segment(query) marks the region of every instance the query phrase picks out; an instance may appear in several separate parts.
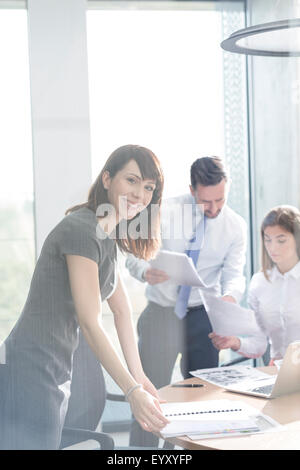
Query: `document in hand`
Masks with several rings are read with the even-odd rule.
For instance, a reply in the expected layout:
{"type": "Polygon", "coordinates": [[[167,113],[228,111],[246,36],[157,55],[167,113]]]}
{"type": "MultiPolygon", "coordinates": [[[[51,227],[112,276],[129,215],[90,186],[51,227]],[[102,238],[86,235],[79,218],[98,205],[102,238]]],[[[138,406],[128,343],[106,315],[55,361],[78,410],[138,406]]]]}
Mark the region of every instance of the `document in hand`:
{"type": "Polygon", "coordinates": [[[246,335],[250,336],[262,333],[256,321],[254,311],[241,307],[240,305],[229,302],[223,301],[222,298],[215,297],[202,291],[202,296],[206,310],[214,332],[221,336],[235,336],[246,335]]]}
{"type": "Polygon", "coordinates": [[[209,288],[202,280],[197,272],[193,263],[192,259],[184,253],[180,253],[163,250],[161,250],[155,259],[150,261],[151,268],[152,267],[166,272],[170,278],[170,281],[178,285],[187,285],[200,287],[205,288],[209,288]]]}
{"type": "Polygon", "coordinates": [[[229,400],[209,400],[211,401],[171,403],[161,404],[164,415],[171,421],[161,432],[163,437],[170,437],[182,435],[187,435],[193,439],[192,435],[197,435],[197,439],[219,437],[245,434],[256,433],[271,427],[273,428],[277,425],[274,421],[268,425],[259,425],[259,420],[255,418],[259,415],[262,424],[262,415],[258,410],[250,409],[244,402],[229,400]]]}

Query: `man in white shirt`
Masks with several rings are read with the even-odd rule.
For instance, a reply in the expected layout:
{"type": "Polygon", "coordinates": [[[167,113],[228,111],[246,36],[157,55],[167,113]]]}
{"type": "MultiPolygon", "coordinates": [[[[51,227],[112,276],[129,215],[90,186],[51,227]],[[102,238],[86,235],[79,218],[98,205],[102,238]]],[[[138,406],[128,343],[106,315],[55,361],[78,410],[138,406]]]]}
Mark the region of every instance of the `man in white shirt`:
{"type": "MultiPolygon", "coordinates": [[[[210,292],[222,297],[224,301],[237,302],[241,300],[245,287],[244,269],[246,249],[246,223],[242,218],[226,205],[229,186],[228,176],[221,160],[216,157],[204,157],[196,160],[191,167],[191,177],[190,194],[168,199],[162,206],[161,221],[162,249],[182,253],[189,249],[192,237],[202,222],[202,236],[198,243],[198,252],[195,264],[199,275],[206,285],[211,287],[210,292]]],[[[178,308],[181,288],[169,281],[166,273],[153,268],[145,261],[129,256],[125,264],[132,276],[141,281],[147,282],[146,293],[148,304],[138,320],[139,348],[144,371],[157,388],[170,383],[173,369],[178,353],[181,353],[181,370],[184,377],[189,377],[189,370],[214,367],[218,366],[218,353],[207,336],[211,331],[211,326],[203,304],[200,288],[192,287],[187,295],[186,308],[178,308]]],[[[131,434],[130,445],[154,446],[157,441],[155,436],[145,433],[134,423],[131,434]]]]}

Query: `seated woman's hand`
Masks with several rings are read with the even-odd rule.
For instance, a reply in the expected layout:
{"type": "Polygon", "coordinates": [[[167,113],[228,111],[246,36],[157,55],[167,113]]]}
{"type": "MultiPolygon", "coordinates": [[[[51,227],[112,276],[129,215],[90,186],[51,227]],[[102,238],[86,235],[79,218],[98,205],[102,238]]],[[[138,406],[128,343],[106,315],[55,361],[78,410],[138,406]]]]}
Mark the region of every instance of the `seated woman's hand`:
{"type": "Polygon", "coordinates": [[[140,388],[133,391],[130,395],[128,399],[130,403],[132,412],[142,428],[147,431],[158,432],[162,429],[169,423],[168,419],[164,417],[159,404],[159,400],[149,393],[142,388],[140,388]]]}
{"type": "Polygon", "coordinates": [[[235,351],[239,350],[241,346],[240,339],[234,336],[219,336],[213,332],[208,335],[212,342],[214,347],[219,350],[225,349],[229,349],[229,348],[235,351]]]}

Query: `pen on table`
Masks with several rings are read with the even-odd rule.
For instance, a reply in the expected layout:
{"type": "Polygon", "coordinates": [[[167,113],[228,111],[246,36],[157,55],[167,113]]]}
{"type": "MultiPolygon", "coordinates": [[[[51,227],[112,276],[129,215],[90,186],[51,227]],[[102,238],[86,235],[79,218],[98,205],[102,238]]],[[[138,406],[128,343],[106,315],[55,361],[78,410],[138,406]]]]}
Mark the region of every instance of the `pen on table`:
{"type": "Polygon", "coordinates": [[[193,388],[197,388],[205,386],[202,384],[172,384],[171,387],[176,387],[193,388]]]}

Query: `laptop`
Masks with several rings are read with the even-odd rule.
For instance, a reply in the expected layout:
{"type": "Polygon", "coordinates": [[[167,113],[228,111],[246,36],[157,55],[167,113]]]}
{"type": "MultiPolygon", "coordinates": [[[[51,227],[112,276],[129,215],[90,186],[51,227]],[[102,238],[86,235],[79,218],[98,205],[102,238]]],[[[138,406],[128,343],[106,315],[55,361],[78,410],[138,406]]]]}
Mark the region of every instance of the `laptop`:
{"type": "Polygon", "coordinates": [[[241,384],[237,384],[226,388],[226,390],[234,392],[262,397],[270,399],[297,392],[300,392],[300,340],[290,343],[287,349],[281,365],[277,375],[271,376],[261,380],[260,386],[256,381],[255,386],[250,386],[249,381],[246,387],[241,384]]]}

